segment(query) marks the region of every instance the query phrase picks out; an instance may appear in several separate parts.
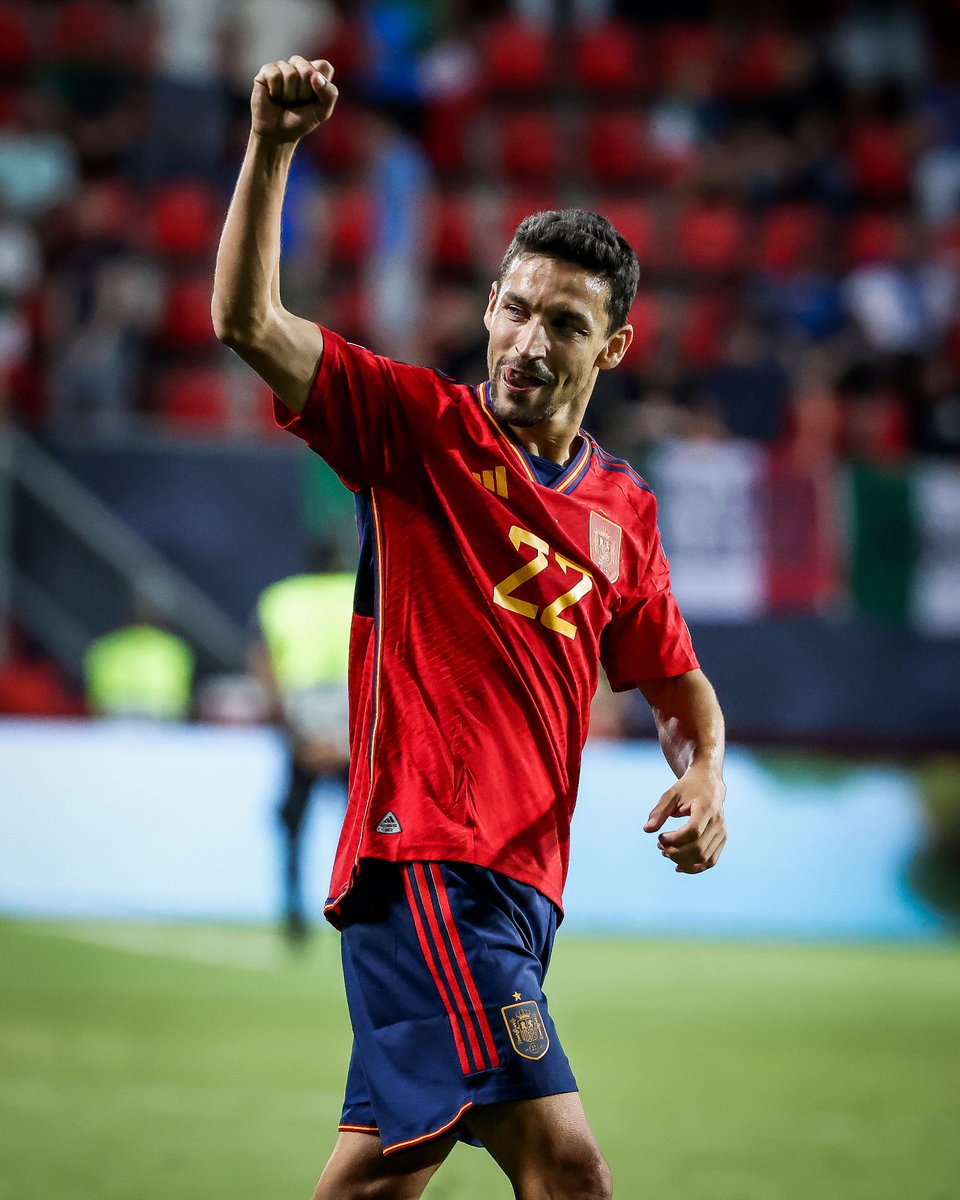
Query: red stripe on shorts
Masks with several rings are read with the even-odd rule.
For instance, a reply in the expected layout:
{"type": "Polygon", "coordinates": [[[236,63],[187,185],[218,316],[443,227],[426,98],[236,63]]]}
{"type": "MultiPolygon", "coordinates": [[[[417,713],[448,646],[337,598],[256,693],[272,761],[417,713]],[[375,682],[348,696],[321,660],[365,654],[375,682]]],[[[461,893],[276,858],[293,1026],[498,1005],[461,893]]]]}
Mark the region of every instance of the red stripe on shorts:
{"type": "Polygon", "coordinates": [[[463,1074],[470,1074],[471,1070],[460,1026],[443,980],[438,970],[426,931],[423,925],[408,868],[402,871],[405,890],[419,941],[426,961],[448,1015],[463,1074]]]}
{"type": "Polygon", "coordinates": [[[412,867],[427,918],[428,925],[451,992],[455,998],[458,1010],[466,1030],[475,1070],[479,1071],[486,1068],[477,1032],[451,961],[441,933],[432,895],[424,871],[422,863],[414,862],[412,867]]]}
{"type": "Polygon", "coordinates": [[[455,925],[447,892],[437,863],[430,863],[429,868],[436,890],[437,897],[446,929],[473,1007],[473,1011],[487,1051],[491,1067],[499,1067],[500,1061],[490,1026],[474,980],[470,971],[460,937],[455,925]]]}

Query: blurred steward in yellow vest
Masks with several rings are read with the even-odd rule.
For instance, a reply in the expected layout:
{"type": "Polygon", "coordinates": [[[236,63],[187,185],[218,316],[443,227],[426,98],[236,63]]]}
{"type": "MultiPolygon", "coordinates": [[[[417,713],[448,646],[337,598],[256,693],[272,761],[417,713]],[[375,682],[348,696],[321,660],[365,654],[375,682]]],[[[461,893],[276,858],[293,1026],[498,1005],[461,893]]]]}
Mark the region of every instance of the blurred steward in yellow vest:
{"type": "Polygon", "coordinates": [[[96,639],[86,653],[84,665],[88,708],[93,714],[109,717],[137,717],[161,720],[185,720],[190,716],[192,685],[195,664],[193,652],[181,638],[156,626],[144,623],[127,626],[96,639]]]}
{"type": "MultiPolygon", "coordinates": [[[[259,640],[251,655],[251,668],[269,693],[272,719],[284,735],[288,751],[287,779],[278,814],[285,837],[285,926],[291,941],[301,941],[307,932],[301,885],[301,847],[303,827],[314,784],[322,780],[340,782],[345,792],[349,763],[348,652],[355,583],[354,575],[329,569],[290,577],[267,587],[256,604],[259,640]]],[[[321,546],[313,549],[318,565],[334,566],[335,548],[321,546]]]]}

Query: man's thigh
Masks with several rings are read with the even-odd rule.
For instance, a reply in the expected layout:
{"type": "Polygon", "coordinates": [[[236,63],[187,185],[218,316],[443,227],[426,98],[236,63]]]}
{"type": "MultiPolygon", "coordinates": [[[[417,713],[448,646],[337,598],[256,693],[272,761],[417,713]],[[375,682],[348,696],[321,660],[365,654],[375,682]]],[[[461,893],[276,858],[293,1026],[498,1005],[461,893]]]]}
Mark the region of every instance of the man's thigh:
{"type": "Polygon", "coordinates": [[[569,1092],[533,1099],[474,1107],[464,1118],[464,1122],[511,1180],[518,1197],[549,1195],[553,1196],[606,1197],[610,1195],[610,1174],[588,1122],[578,1092],[569,1092]]]}
{"type": "Polygon", "coordinates": [[[399,1200],[413,1200],[421,1195],[428,1182],[455,1144],[455,1138],[438,1138],[411,1149],[384,1156],[380,1138],[369,1134],[341,1132],[316,1188],[313,1200],[352,1200],[373,1194],[385,1197],[395,1197],[399,1200]]]}

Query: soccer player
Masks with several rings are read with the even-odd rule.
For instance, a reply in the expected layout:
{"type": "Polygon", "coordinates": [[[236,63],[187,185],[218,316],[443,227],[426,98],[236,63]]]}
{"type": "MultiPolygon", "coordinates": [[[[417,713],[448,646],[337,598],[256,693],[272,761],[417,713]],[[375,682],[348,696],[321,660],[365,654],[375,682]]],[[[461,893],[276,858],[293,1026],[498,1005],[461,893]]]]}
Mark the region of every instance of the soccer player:
{"type": "Polygon", "coordinates": [[[343,968],[354,1039],[339,1137],[315,1191],[315,1200],[418,1196],[458,1139],[484,1145],[524,1200],[610,1197],[610,1173],[587,1122],[543,992],[568,863],[569,831],[589,710],[601,663],[614,690],[639,687],[654,711],[664,755],[678,779],[655,804],[644,826],[679,873],[695,874],[714,866],[724,845],[723,720],[713,690],[700,670],[670,587],[650,489],[624,461],[612,457],[579,427],[599,371],[617,367],[632,339],[626,316],[639,280],[636,255],[605,219],[582,210],[534,214],[522,222],[506,252],[486,309],[489,380],[477,388],[373,353],[284,310],[279,289],[279,228],[285,181],[296,143],[332,115],[337,96],[330,63],[295,57],[263,66],[252,87],[252,131],[219,250],[213,307],[217,335],[255,369],[274,391],[277,420],[324,457],[355,495],[361,543],[350,652],[351,792],[325,912],[341,931],[343,968]],[[680,828],[662,831],[668,817],[686,818],[680,828]]]}

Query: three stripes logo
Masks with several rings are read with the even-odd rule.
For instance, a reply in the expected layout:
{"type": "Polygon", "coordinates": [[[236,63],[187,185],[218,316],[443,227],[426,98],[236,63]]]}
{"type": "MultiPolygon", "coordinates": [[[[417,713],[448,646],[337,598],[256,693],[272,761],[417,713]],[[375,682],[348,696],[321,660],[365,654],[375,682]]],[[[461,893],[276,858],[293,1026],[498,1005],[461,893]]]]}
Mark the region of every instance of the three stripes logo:
{"type": "Polygon", "coordinates": [[[507,478],[506,470],[502,465],[490,470],[484,470],[480,472],[471,472],[473,478],[488,490],[504,498],[508,498],[507,478]]]}
{"type": "Polygon", "coordinates": [[[376,832],[387,835],[398,834],[403,831],[399,821],[392,811],[388,810],[381,819],[376,827],[376,832]]]}

